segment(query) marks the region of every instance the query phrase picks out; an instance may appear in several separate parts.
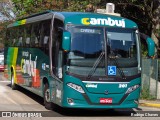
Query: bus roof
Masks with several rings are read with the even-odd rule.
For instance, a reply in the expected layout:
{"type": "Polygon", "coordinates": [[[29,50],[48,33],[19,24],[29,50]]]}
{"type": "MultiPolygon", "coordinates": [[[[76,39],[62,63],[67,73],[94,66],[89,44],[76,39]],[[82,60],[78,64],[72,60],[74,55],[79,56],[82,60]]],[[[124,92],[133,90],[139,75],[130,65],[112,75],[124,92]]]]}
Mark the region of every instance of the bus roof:
{"type": "Polygon", "coordinates": [[[128,19],[122,17],[110,15],[104,14],[95,13],[83,12],[61,12],[53,11],[49,10],[42,13],[34,14],[30,16],[24,18],[17,21],[12,24],[11,24],[7,26],[9,27],[17,26],[29,23],[36,22],[44,20],[51,19],[54,15],[54,17],[63,21],[65,25],[66,24],[84,25],[89,26],[105,26],[127,28],[137,28],[137,24],[134,22],[128,19]]]}

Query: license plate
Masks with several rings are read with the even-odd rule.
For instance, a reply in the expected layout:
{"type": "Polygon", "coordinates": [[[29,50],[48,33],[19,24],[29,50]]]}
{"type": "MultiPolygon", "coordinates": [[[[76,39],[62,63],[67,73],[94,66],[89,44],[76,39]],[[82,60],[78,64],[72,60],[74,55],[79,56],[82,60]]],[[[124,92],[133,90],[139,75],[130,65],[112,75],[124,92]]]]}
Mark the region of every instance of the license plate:
{"type": "Polygon", "coordinates": [[[111,104],[112,102],[112,98],[100,98],[100,103],[103,104],[111,104]]]}

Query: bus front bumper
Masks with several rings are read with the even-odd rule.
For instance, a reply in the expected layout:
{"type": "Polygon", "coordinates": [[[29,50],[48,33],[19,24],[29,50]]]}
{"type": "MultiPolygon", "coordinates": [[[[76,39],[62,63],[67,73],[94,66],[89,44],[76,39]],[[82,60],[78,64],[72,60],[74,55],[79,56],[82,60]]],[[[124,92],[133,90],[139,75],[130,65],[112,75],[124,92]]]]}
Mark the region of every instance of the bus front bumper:
{"type": "Polygon", "coordinates": [[[101,97],[104,98],[105,98],[105,96],[101,94],[100,95],[96,94],[88,93],[82,94],[75,91],[72,91],[72,94],[68,94],[64,95],[63,100],[61,106],[67,108],[78,108],[91,109],[93,108],[100,109],[98,108],[102,109],[125,108],[137,108],[138,106],[138,100],[140,93],[140,88],[137,89],[131,93],[127,95],[117,94],[110,95],[106,98],[113,98],[113,99],[113,103],[109,104],[105,103],[107,104],[101,104],[99,101],[101,97]],[[116,97],[117,98],[119,102],[115,102],[114,101],[116,101],[116,97]],[[124,97],[119,97],[122,96],[124,97]],[[74,93],[75,92],[77,93],[74,93]]]}

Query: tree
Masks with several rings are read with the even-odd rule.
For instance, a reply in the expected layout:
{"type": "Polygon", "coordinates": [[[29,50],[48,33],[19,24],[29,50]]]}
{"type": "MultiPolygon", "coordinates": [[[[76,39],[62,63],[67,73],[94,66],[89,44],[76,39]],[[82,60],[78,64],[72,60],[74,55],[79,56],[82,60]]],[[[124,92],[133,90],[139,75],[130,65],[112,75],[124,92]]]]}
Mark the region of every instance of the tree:
{"type": "Polygon", "coordinates": [[[56,10],[60,11],[64,9],[68,4],[69,3],[68,0],[12,0],[13,2],[13,4],[15,8],[15,12],[18,17],[28,16],[29,15],[34,13],[41,12],[47,10],[56,10]]]}
{"type": "Polygon", "coordinates": [[[2,19],[1,18],[2,21],[7,20],[11,20],[15,18],[15,16],[13,12],[13,8],[11,0],[1,0],[0,5],[0,11],[2,12],[0,12],[2,19]]]}
{"type": "MultiPolygon", "coordinates": [[[[121,13],[122,16],[130,19],[134,21],[138,24],[140,31],[143,32],[148,35],[152,37],[155,42],[157,47],[159,48],[160,38],[160,0],[107,0],[107,2],[111,2],[115,3],[116,8],[116,12],[121,13]]],[[[104,2],[105,4],[106,0],[101,0],[99,4],[97,5],[100,6],[105,7],[104,2]]]]}
{"type": "Polygon", "coordinates": [[[4,45],[3,45],[5,38],[6,26],[7,26],[9,21],[15,19],[15,14],[14,16],[12,2],[9,0],[1,0],[0,5],[0,19],[1,17],[0,22],[0,51],[4,45]]]}
{"type": "Polygon", "coordinates": [[[53,9],[51,10],[66,11],[83,11],[85,10],[87,5],[92,4],[94,7],[98,2],[99,4],[100,0],[12,0],[13,4],[15,8],[15,12],[18,17],[21,17],[29,15],[33,13],[40,12],[45,10],[49,10],[53,9]]]}

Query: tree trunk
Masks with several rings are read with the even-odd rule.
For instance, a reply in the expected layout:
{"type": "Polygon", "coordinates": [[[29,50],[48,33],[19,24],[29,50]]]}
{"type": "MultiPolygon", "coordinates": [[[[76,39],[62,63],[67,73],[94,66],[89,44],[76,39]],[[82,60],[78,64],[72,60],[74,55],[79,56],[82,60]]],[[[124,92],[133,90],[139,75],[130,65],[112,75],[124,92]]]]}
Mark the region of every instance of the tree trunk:
{"type": "MultiPolygon", "coordinates": [[[[157,50],[159,50],[160,46],[159,47],[160,39],[160,5],[157,7],[158,8],[154,10],[153,14],[152,23],[153,21],[152,30],[151,36],[153,40],[154,40],[156,44],[157,50]]],[[[158,3],[160,4],[160,2],[158,3]]]]}

